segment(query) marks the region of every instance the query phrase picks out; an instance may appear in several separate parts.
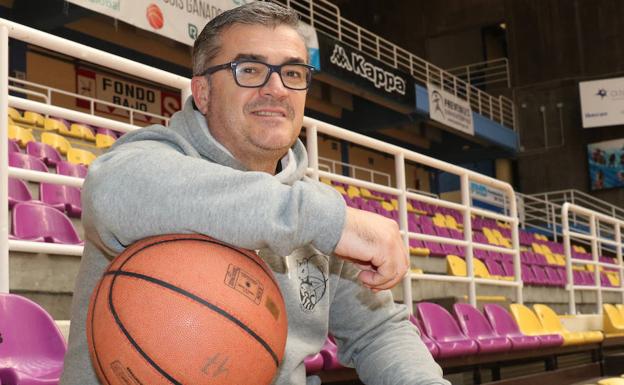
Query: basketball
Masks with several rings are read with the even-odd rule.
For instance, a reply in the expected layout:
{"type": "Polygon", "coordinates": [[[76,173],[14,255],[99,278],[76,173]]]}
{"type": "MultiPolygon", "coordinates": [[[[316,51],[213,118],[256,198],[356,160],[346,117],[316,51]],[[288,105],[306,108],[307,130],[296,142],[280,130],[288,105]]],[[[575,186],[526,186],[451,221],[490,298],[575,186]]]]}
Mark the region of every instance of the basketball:
{"type": "Polygon", "coordinates": [[[159,7],[155,4],[150,4],[146,10],[146,16],[151,27],[155,29],[161,29],[164,24],[164,18],[162,12],[159,7]]]}
{"type": "Polygon", "coordinates": [[[87,335],[91,360],[97,374],[103,384],[118,385],[204,384],[219,385],[270,384],[283,357],[287,333],[287,317],[283,298],[270,268],[252,251],[237,248],[205,236],[194,235],[168,235],[146,238],[129,247],[112,261],[95,288],[90,301],[87,323],[87,335]]]}

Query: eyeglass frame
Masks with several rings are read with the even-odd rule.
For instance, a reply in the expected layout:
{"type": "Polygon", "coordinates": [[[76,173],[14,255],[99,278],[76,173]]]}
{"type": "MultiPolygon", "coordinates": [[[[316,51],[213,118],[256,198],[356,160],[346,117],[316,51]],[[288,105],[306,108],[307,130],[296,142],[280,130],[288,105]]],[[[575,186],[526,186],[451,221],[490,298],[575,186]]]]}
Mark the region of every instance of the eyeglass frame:
{"type": "Polygon", "coordinates": [[[312,81],[312,76],[316,69],[314,66],[304,63],[286,63],[279,65],[273,65],[257,60],[236,60],[226,63],[210,67],[195,76],[203,76],[210,75],[221,70],[227,69],[231,69],[233,78],[238,86],[244,88],[260,88],[266,85],[273,73],[277,73],[284,87],[291,90],[302,91],[307,90],[310,88],[312,81]],[[239,83],[236,73],[236,69],[238,65],[245,63],[256,63],[264,65],[270,69],[264,81],[260,84],[256,86],[246,86],[239,83]],[[283,66],[296,65],[306,67],[310,70],[306,82],[306,88],[293,88],[286,85],[282,77],[281,70],[283,66]]]}

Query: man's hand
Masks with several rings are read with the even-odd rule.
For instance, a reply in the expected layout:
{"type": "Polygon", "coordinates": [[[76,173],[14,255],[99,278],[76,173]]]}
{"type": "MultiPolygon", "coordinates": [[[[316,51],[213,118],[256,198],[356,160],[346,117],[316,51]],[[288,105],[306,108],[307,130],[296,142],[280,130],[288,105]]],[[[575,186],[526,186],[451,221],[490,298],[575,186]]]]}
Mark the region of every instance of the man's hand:
{"type": "Polygon", "coordinates": [[[347,207],[345,225],[340,239],[334,252],[341,257],[357,264],[362,270],[358,278],[366,286],[376,291],[392,288],[402,279],[408,269],[408,254],[399,230],[398,224],[394,221],[374,213],[347,207]]]}

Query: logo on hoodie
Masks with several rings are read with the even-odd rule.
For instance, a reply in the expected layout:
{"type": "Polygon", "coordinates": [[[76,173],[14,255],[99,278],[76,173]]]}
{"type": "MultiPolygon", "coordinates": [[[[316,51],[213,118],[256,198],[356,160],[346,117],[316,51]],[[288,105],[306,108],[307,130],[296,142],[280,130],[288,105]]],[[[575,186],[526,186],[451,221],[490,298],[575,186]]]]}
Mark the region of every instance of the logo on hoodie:
{"type": "Polygon", "coordinates": [[[316,254],[297,261],[297,272],[300,283],[299,293],[300,297],[301,307],[304,312],[309,313],[313,312],[316,306],[325,295],[327,288],[327,275],[324,271],[328,266],[328,258],[320,254],[316,254]]]}

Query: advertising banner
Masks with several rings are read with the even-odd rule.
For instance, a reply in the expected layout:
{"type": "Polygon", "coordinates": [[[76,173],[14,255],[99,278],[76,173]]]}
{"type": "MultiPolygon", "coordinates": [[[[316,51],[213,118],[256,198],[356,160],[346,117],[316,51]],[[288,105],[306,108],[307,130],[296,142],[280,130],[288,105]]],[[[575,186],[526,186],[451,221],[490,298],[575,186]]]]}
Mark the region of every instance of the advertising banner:
{"type": "Polygon", "coordinates": [[[589,144],[587,147],[590,183],[591,190],[596,190],[620,187],[624,187],[624,139],[612,140],[589,144]]]}
{"type": "MultiPolygon", "coordinates": [[[[194,42],[206,23],[224,11],[249,3],[254,0],[66,0],[71,3],[114,18],[148,31],[159,34],[173,40],[192,46],[194,42]]],[[[309,51],[312,65],[319,68],[319,48],[315,29],[309,25],[302,23],[300,29],[305,37],[309,51]]]]}
{"type": "MultiPolygon", "coordinates": [[[[77,66],[76,71],[77,93],[81,95],[116,105],[165,117],[169,117],[175,112],[181,109],[181,99],[180,92],[160,88],[130,79],[112,75],[105,72],[99,72],[90,68],[77,66]]],[[[95,111],[122,117],[129,117],[129,111],[126,109],[100,103],[95,103],[95,111]]],[[[135,112],[133,119],[148,123],[162,123],[159,119],[135,112]]],[[[83,108],[90,108],[89,100],[82,99],[76,99],[76,106],[83,108]]]]}
{"type": "Polygon", "coordinates": [[[429,115],[431,119],[469,135],[474,136],[474,126],[471,108],[469,103],[442,89],[429,83],[427,86],[429,102],[429,115]]]}
{"type": "Polygon", "coordinates": [[[401,102],[412,107],[415,103],[413,80],[411,76],[387,65],[326,35],[320,34],[318,38],[321,58],[321,67],[324,73],[327,73],[361,88],[382,96],[401,102]]]}
{"type": "Polygon", "coordinates": [[[582,123],[584,128],[619,125],[624,124],[624,77],[619,78],[614,78],[583,82],[579,82],[579,87],[582,117],[582,123]]]}

